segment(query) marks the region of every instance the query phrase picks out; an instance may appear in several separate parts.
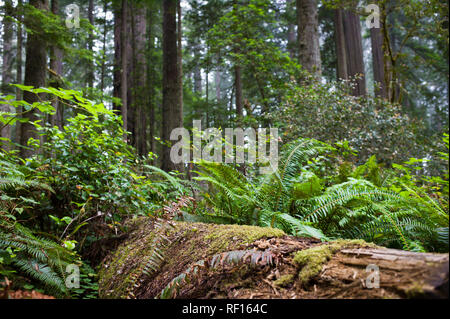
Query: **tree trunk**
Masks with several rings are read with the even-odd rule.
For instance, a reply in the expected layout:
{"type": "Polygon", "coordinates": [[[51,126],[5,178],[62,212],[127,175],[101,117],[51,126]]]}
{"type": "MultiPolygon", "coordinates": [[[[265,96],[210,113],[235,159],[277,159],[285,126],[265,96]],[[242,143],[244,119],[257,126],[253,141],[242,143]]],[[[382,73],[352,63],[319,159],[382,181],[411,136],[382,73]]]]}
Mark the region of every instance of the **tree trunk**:
{"type": "Polygon", "coordinates": [[[216,98],[219,103],[221,100],[221,73],[220,69],[215,71],[215,82],[216,98]]]}
{"type": "Polygon", "coordinates": [[[355,96],[362,96],[366,94],[365,75],[363,55],[360,20],[358,15],[348,10],[344,10],[343,16],[344,25],[344,29],[346,44],[348,77],[353,78],[357,78],[355,82],[355,86],[351,93],[355,96]]]}
{"type": "Polygon", "coordinates": [[[146,119],[147,115],[145,111],[148,104],[147,91],[147,72],[146,49],[147,29],[146,12],[145,8],[139,6],[134,10],[133,29],[134,48],[133,52],[134,60],[134,69],[133,73],[134,83],[134,90],[133,107],[135,110],[135,146],[139,155],[143,155],[147,153],[146,141],[146,119]]]}
{"type": "MultiPolygon", "coordinates": [[[[149,132],[148,139],[150,143],[150,152],[156,153],[155,142],[155,126],[156,124],[155,119],[155,115],[156,89],[155,78],[153,70],[153,62],[151,59],[154,55],[154,49],[155,37],[153,29],[154,22],[153,19],[154,15],[153,12],[154,8],[147,10],[147,14],[148,28],[147,26],[149,49],[148,48],[147,67],[147,79],[149,94],[148,100],[149,116],[148,118],[149,122],[149,132]]],[[[154,165],[154,159],[151,160],[152,165],[154,165]]]]}
{"type": "MultiPolygon", "coordinates": [[[[51,46],[50,68],[55,74],[52,75],[52,86],[56,88],[60,88],[61,78],[62,78],[63,66],[62,62],[63,54],[62,50],[56,46],[51,46]]],[[[64,124],[63,121],[63,105],[56,96],[52,104],[56,111],[56,114],[52,118],[52,125],[56,125],[58,128],[62,129],[64,124]]],[[[59,0],[52,0],[51,5],[51,10],[53,14],[58,15],[59,13],[59,0]]]]}
{"type": "MultiPolygon", "coordinates": [[[[24,85],[27,85],[37,87],[44,87],[46,78],[46,68],[47,64],[46,43],[43,42],[39,34],[33,33],[27,35],[26,50],[25,75],[24,85]]],[[[31,122],[37,121],[37,110],[35,109],[24,114],[24,117],[30,121],[21,124],[21,136],[20,143],[23,147],[21,149],[20,154],[23,159],[33,155],[33,150],[27,147],[27,143],[30,138],[38,139],[37,131],[35,127],[31,122]]],[[[30,5],[42,11],[48,11],[48,2],[45,0],[30,0],[30,5]]],[[[31,104],[39,101],[38,96],[29,92],[24,92],[23,99],[27,102],[31,104]]],[[[31,19],[34,17],[25,17],[25,19],[31,19]]]]}
{"type": "Polygon", "coordinates": [[[343,9],[335,9],[335,31],[336,39],[335,37],[336,44],[337,66],[337,76],[338,80],[341,79],[346,80],[348,79],[347,60],[347,54],[346,49],[344,29],[343,22],[343,9]]]}
{"type": "Polygon", "coordinates": [[[128,237],[104,259],[99,275],[99,298],[159,298],[163,290],[172,287],[172,293],[167,289],[166,298],[196,299],[221,298],[246,299],[252,298],[269,299],[329,299],[344,298],[361,299],[436,298],[448,298],[449,254],[420,253],[384,248],[359,240],[341,240],[330,242],[322,242],[316,239],[287,236],[277,228],[234,225],[220,225],[186,222],[175,222],[172,227],[160,226],[149,219],[130,224],[128,237]],[[154,260],[151,270],[145,271],[149,260],[154,260]],[[159,245],[158,256],[155,256],[154,244],[159,245]]]}
{"type": "MultiPolygon", "coordinates": [[[[86,77],[86,86],[92,88],[94,85],[94,81],[95,77],[94,72],[94,60],[87,62],[89,63],[88,70],[86,77]]],[[[88,20],[91,25],[94,26],[94,0],[89,0],[88,5],[88,20]]],[[[93,31],[91,29],[88,38],[88,48],[89,52],[93,53],[93,44],[94,40],[93,31]]]]}
{"type": "Polygon", "coordinates": [[[182,115],[183,113],[183,76],[182,53],[182,17],[181,4],[181,0],[177,0],[177,48],[178,53],[177,59],[178,73],[179,81],[178,79],[179,93],[179,108],[182,115]]]}
{"type": "MultiPolygon", "coordinates": [[[[167,143],[171,144],[170,135],[173,129],[182,126],[182,110],[181,110],[179,94],[180,93],[179,86],[178,50],[177,43],[177,21],[176,17],[177,5],[177,0],[164,0],[163,3],[163,90],[162,113],[162,140],[167,143]]],[[[162,169],[168,171],[176,169],[180,171],[183,169],[183,165],[173,163],[170,157],[170,145],[164,144],[162,154],[162,169]]]]}
{"type": "MultiPolygon", "coordinates": [[[[122,28],[122,13],[120,7],[116,4],[113,3],[114,9],[114,60],[113,83],[113,97],[121,99],[121,71],[122,49],[122,36],[121,32],[122,28]]],[[[114,102],[113,109],[120,112],[121,108],[120,104],[114,102]]]]}
{"type": "MultiPolygon", "coordinates": [[[[13,66],[13,49],[12,44],[13,36],[12,21],[13,11],[12,0],[6,0],[4,4],[5,8],[5,14],[3,20],[3,54],[2,58],[3,62],[2,69],[2,93],[6,94],[15,92],[13,88],[8,85],[13,83],[13,76],[12,72],[13,66]]],[[[5,138],[11,139],[11,125],[8,125],[0,129],[0,137],[5,138]]],[[[7,112],[12,112],[13,108],[9,105],[4,104],[0,104],[0,111],[7,112]]],[[[9,142],[0,141],[0,144],[3,149],[8,150],[9,148],[9,142]]],[[[0,126],[1,127],[4,125],[0,124],[0,126]]]]}
{"type": "Polygon", "coordinates": [[[238,120],[243,117],[243,94],[242,87],[241,72],[241,68],[238,64],[234,67],[235,75],[235,97],[236,109],[236,113],[238,120]]]}
{"type": "MultiPolygon", "coordinates": [[[[23,64],[23,32],[21,23],[17,23],[17,46],[16,69],[16,84],[23,84],[23,74],[22,70],[23,64]]],[[[18,0],[17,9],[18,14],[17,17],[18,21],[21,22],[23,21],[22,11],[23,9],[23,0],[18,0]]],[[[15,133],[16,131],[15,141],[20,144],[21,127],[21,123],[16,121],[15,133]]],[[[18,87],[16,90],[16,99],[21,101],[22,97],[22,92],[18,87]]],[[[24,110],[20,106],[17,111],[21,112],[24,110]]]]}
{"type": "MultiPolygon", "coordinates": [[[[289,54],[289,55],[292,60],[296,57],[297,45],[297,33],[295,28],[295,24],[289,22],[288,27],[288,32],[287,37],[288,42],[287,47],[289,54]]],[[[295,9],[295,0],[288,0],[287,2],[287,6],[286,10],[290,11],[291,10],[295,9]]]]}
{"type": "Polygon", "coordinates": [[[121,109],[121,113],[123,121],[123,128],[126,132],[128,128],[127,121],[128,123],[128,89],[127,84],[128,76],[128,44],[127,42],[128,36],[127,32],[128,28],[128,0],[122,0],[121,27],[121,75],[121,82],[120,95],[122,102],[121,109]]]}
{"type": "Polygon", "coordinates": [[[383,46],[383,40],[381,30],[380,28],[371,28],[370,31],[371,41],[372,57],[373,63],[374,85],[375,86],[374,90],[376,96],[383,98],[387,98],[386,91],[385,83],[384,64],[384,58],[382,44],[383,46]]]}
{"type": "Polygon", "coordinates": [[[104,92],[105,86],[106,64],[106,46],[107,26],[107,18],[108,0],[104,0],[103,7],[104,14],[105,14],[104,18],[103,41],[102,39],[103,44],[102,48],[103,52],[102,59],[101,71],[100,82],[100,88],[102,96],[102,103],[103,101],[104,92]]]}
{"type": "Polygon", "coordinates": [[[299,62],[304,68],[312,74],[320,77],[321,73],[321,62],[319,41],[318,18],[317,4],[316,0],[297,0],[297,12],[298,34],[299,62]]]}
{"type": "MultiPolygon", "coordinates": [[[[196,63],[194,69],[194,92],[201,96],[202,92],[202,82],[201,71],[200,67],[196,61],[196,63]]],[[[195,44],[194,47],[194,60],[199,62],[200,56],[200,44],[195,44]]]]}

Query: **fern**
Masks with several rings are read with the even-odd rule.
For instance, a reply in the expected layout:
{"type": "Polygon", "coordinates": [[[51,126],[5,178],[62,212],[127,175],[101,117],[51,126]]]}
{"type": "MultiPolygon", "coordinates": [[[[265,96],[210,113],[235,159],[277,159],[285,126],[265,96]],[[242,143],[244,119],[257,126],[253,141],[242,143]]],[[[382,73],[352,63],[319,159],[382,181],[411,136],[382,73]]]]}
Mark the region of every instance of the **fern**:
{"type": "Polygon", "coordinates": [[[128,286],[126,293],[126,298],[131,299],[136,298],[134,292],[141,286],[145,279],[150,277],[158,271],[164,262],[164,258],[165,252],[172,242],[169,238],[164,235],[165,230],[173,225],[169,222],[158,219],[153,221],[155,236],[150,245],[152,249],[146,262],[141,264],[134,273],[130,277],[131,282],[128,286]]]}
{"type": "Polygon", "coordinates": [[[78,259],[76,255],[56,242],[40,237],[35,236],[32,230],[16,221],[15,213],[26,208],[30,208],[39,203],[32,196],[36,190],[41,191],[54,192],[51,187],[39,181],[27,179],[25,175],[14,162],[0,161],[1,166],[0,175],[0,253],[6,261],[4,265],[11,267],[19,272],[19,274],[27,276],[43,284],[49,292],[62,297],[68,293],[65,283],[65,270],[67,265],[76,263],[78,259]]]}
{"type": "Polygon", "coordinates": [[[217,163],[201,162],[199,176],[196,180],[208,183],[209,187],[204,194],[205,200],[215,212],[203,215],[208,218],[215,216],[224,218],[236,223],[255,224],[261,226],[279,228],[292,235],[314,237],[323,239],[330,238],[359,238],[385,245],[412,250],[418,250],[436,246],[449,248],[444,238],[448,238],[448,211],[438,202],[420,190],[413,190],[404,185],[409,195],[407,196],[383,188],[388,178],[382,174],[374,156],[365,163],[358,167],[345,182],[330,186],[322,192],[320,181],[312,172],[306,171],[308,163],[316,157],[333,149],[329,145],[310,139],[299,139],[293,143],[286,145],[282,151],[278,170],[271,175],[250,179],[232,167],[217,163]]]}
{"type": "Polygon", "coordinates": [[[47,287],[48,291],[60,296],[67,294],[67,290],[65,286],[65,270],[67,265],[75,263],[77,261],[75,254],[55,242],[34,236],[31,230],[17,223],[13,226],[7,225],[3,222],[0,226],[0,252],[6,253],[7,249],[11,249],[15,253],[14,257],[10,258],[11,263],[22,273],[40,282],[47,287]]]}

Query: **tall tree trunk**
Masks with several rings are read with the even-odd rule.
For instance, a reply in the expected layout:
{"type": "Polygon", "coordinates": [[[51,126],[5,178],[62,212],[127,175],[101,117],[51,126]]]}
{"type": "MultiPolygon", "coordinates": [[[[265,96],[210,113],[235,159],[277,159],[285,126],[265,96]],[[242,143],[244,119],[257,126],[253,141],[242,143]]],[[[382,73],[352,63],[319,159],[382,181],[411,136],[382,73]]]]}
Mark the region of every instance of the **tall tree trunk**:
{"type": "MultiPolygon", "coordinates": [[[[288,32],[287,37],[288,42],[287,47],[289,54],[290,58],[293,59],[296,57],[297,45],[297,33],[295,28],[295,24],[289,22],[288,27],[288,32]]],[[[287,10],[289,11],[295,9],[295,0],[288,0],[287,3],[287,10]]]]}
{"type": "MultiPolygon", "coordinates": [[[[13,82],[13,76],[12,72],[13,66],[13,52],[12,48],[13,32],[12,28],[13,24],[12,22],[13,8],[11,0],[6,0],[4,4],[5,8],[5,14],[3,20],[3,54],[2,58],[3,62],[2,69],[2,93],[13,93],[14,89],[8,85],[13,82]]],[[[0,129],[0,137],[5,138],[11,139],[11,125],[8,125],[0,129]]],[[[4,104],[0,104],[0,111],[7,112],[12,112],[13,108],[9,105],[4,104]]],[[[0,141],[1,147],[6,150],[9,149],[9,143],[0,141]]],[[[0,128],[4,125],[0,124],[0,128]]]]}
{"type": "Polygon", "coordinates": [[[132,1],[128,1],[128,14],[127,19],[129,19],[127,25],[126,39],[128,60],[127,63],[127,129],[130,133],[128,142],[135,147],[137,146],[137,141],[138,123],[136,123],[137,110],[138,106],[137,95],[138,88],[137,87],[137,81],[136,54],[137,50],[136,45],[136,31],[135,18],[137,11],[136,3],[132,1]]]}
{"type": "Polygon", "coordinates": [[[128,57],[128,46],[127,42],[128,36],[127,37],[128,17],[128,0],[122,0],[121,27],[121,72],[120,83],[121,81],[120,95],[122,102],[121,109],[121,113],[123,121],[123,127],[125,131],[128,129],[127,121],[128,111],[128,89],[127,85],[128,57]]]}
{"type": "MultiPolygon", "coordinates": [[[[16,72],[16,84],[23,84],[23,74],[22,70],[23,64],[23,32],[21,23],[23,20],[22,12],[23,8],[23,0],[18,0],[17,9],[16,8],[17,14],[17,18],[20,23],[17,24],[17,41],[16,72]]],[[[15,133],[16,131],[15,141],[20,144],[21,127],[21,123],[16,121],[15,133]]],[[[21,101],[22,97],[22,92],[18,87],[16,90],[16,99],[21,101]]],[[[17,111],[21,112],[24,110],[20,106],[17,111]]]]}
{"type": "Polygon", "coordinates": [[[343,17],[344,15],[344,29],[346,44],[348,76],[352,78],[357,77],[356,84],[351,93],[355,96],[362,96],[366,94],[365,75],[363,55],[360,20],[358,15],[349,10],[344,10],[343,17]]]}
{"type": "Polygon", "coordinates": [[[347,60],[347,56],[345,40],[345,36],[343,22],[343,9],[335,9],[335,31],[336,39],[335,37],[336,44],[337,66],[337,78],[346,80],[348,79],[347,60]]]}
{"type": "Polygon", "coordinates": [[[181,114],[183,114],[183,77],[182,54],[182,17],[181,4],[181,0],[177,0],[177,46],[178,54],[177,59],[178,73],[179,81],[178,79],[179,93],[179,106],[181,114]]]}
{"type": "Polygon", "coordinates": [[[238,120],[243,117],[243,93],[242,86],[241,71],[241,67],[237,64],[234,68],[235,74],[235,97],[236,109],[236,113],[238,120]]]}
{"type": "MultiPolygon", "coordinates": [[[[235,94],[236,114],[238,122],[240,121],[243,115],[243,99],[242,76],[242,72],[241,65],[237,62],[235,62],[234,69],[234,78],[235,94]]],[[[233,0],[233,10],[237,13],[239,2],[238,0],[233,0]]],[[[234,50],[237,56],[239,54],[240,46],[239,40],[235,44],[235,48],[234,50]]],[[[208,82],[208,76],[207,79],[208,82]]]]}
{"type": "MultiPolygon", "coordinates": [[[[45,87],[47,57],[46,52],[46,43],[43,42],[39,34],[35,33],[31,33],[27,35],[26,50],[25,75],[24,84],[36,87],[45,87]]],[[[23,116],[30,121],[21,124],[21,136],[20,143],[23,147],[20,152],[21,158],[26,158],[33,155],[33,150],[27,148],[27,143],[30,138],[38,138],[36,127],[30,123],[37,120],[37,110],[35,109],[28,112],[23,116]]],[[[30,5],[42,11],[48,10],[48,2],[45,0],[30,0],[30,5]]],[[[27,102],[31,104],[38,101],[38,97],[34,94],[29,92],[24,92],[23,99],[27,102]]],[[[25,19],[31,19],[34,17],[25,17],[25,19]]]]}
{"type": "Polygon", "coordinates": [[[219,103],[221,100],[221,72],[220,70],[216,70],[215,73],[215,82],[216,98],[219,103]]]}
{"type": "Polygon", "coordinates": [[[103,40],[102,39],[103,44],[102,48],[103,52],[102,59],[101,71],[100,82],[100,86],[102,97],[102,101],[103,101],[105,85],[106,65],[106,46],[107,26],[107,18],[108,0],[102,0],[104,1],[103,6],[104,15],[104,19],[103,40]]]}
{"type": "MultiPolygon", "coordinates": [[[[52,86],[56,88],[60,87],[63,69],[62,59],[63,57],[63,53],[61,49],[56,46],[51,46],[50,68],[54,73],[52,76],[52,86]]],[[[56,96],[52,104],[56,111],[56,115],[52,116],[51,121],[52,125],[57,125],[61,130],[63,126],[63,105],[56,96]]],[[[53,14],[58,15],[59,13],[59,0],[51,0],[51,10],[53,14]]]]}
{"type": "Polygon", "coordinates": [[[134,98],[133,98],[135,113],[135,144],[138,154],[143,155],[147,153],[146,141],[146,119],[147,115],[145,111],[148,104],[147,92],[147,72],[146,49],[147,30],[146,11],[143,7],[138,6],[134,11],[133,28],[133,38],[134,48],[133,46],[134,66],[133,74],[134,82],[134,98]]]}
{"type": "MultiPolygon", "coordinates": [[[[94,85],[94,81],[95,77],[94,72],[94,61],[89,61],[88,71],[86,77],[86,81],[87,87],[88,87],[92,88],[94,85]]],[[[89,22],[93,27],[94,23],[94,0],[89,0],[88,5],[88,18],[89,22]]],[[[94,39],[93,34],[93,30],[90,30],[90,31],[88,39],[88,50],[93,53],[93,45],[94,39]]]]}
{"type": "MultiPolygon", "coordinates": [[[[202,84],[201,69],[198,63],[198,62],[195,64],[194,71],[194,92],[201,96],[202,93],[202,84]]],[[[199,45],[198,43],[194,45],[194,60],[199,62],[200,56],[200,43],[199,45]]]]}
{"type": "MultiPolygon", "coordinates": [[[[178,63],[177,32],[177,21],[176,17],[177,5],[177,0],[163,0],[163,91],[162,114],[162,140],[165,142],[170,142],[170,134],[173,129],[182,126],[182,115],[181,108],[179,104],[180,100],[179,95],[179,72],[178,63]]],[[[164,144],[162,154],[162,169],[166,171],[177,169],[182,172],[183,165],[177,165],[171,161],[170,154],[170,145],[164,144]]]]}
{"type": "MultiPolygon", "coordinates": [[[[149,115],[148,119],[149,123],[149,132],[148,139],[150,143],[150,152],[156,153],[155,142],[155,124],[155,100],[156,93],[155,84],[155,78],[153,70],[153,64],[151,59],[154,55],[154,49],[155,37],[153,29],[154,22],[153,19],[154,15],[153,10],[155,9],[147,9],[147,18],[148,24],[147,31],[148,35],[149,43],[147,62],[147,79],[149,94],[148,101],[149,115]]],[[[152,157],[151,164],[154,165],[154,160],[152,157]]]]}
{"type": "Polygon", "coordinates": [[[380,28],[370,28],[371,44],[373,65],[374,82],[375,88],[375,95],[383,98],[387,98],[386,91],[385,83],[384,64],[383,47],[382,49],[383,41],[382,34],[380,28]]]}
{"type": "MultiPolygon", "coordinates": [[[[118,4],[113,3],[114,9],[114,60],[113,83],[113,97],[120,99],[121,97],[121,76],[122,72],[121,68],[122,54],[122,32],[121,34],[122,26],[122,11],[118,4]]],[[[114,102],[113,109],[120,112],[121,108],[120,104],[114,102]]]]}
{"type": "Polygon", "coordinates": [[[318,19],[317,0],[297,0],[297,12],[298,34],[299,56],[299,63],[309,72],[317,76],[321,76],[321,62],[319,40],[318,19]]]}

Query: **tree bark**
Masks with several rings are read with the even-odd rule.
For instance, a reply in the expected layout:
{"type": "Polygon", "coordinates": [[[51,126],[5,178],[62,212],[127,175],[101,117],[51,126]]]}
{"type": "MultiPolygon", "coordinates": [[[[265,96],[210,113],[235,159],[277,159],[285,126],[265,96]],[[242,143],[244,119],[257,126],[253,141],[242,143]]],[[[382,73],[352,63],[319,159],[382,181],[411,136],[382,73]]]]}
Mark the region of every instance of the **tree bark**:
{"type": "Polygon", "coordinates": [[[102,42],[103,42],[102,48],[103,52],[102,59],[101,71],[100,82],[100,88],[102,96],[102,102],[103,100],[105,85],[106,64],[106,47],[107,27],[107,18],[108,0],[102,0],[104,1],[103,6],[103,10],[105,15],[104,18],[103,34],[103,38],[102,42]]]}
{"type": "Polygon", "coordinates": [[[163,3],[163,91],[162,114],[162,140],[168,144],[163,145],[162,156],[162,169],[166,171],[177,170],[182,171],[184,165],[173,163],[170,157],[170,135],[173,129],[182,126],[182,110],[180,104],[179,91],[178,45],[177,47],[177,22],[176,18],[177,4],[177,0],[164,0],[163,3]]]}
{"type": "Polygon", "coordinates": [[[321,73],[321,63],[319,39],[317,2],[315,0],[297,0],[297,17],[298,31],[299,63],[310,73],[320,77],[321,73]]]}
{"type": "MultiPolygon", "coordinates": [[[[202,81],[201,70],[198,64],[198,62],[196,62],[194,69],[194,76],[193,74],[194,80],[194,92],[201,96],[202,92],[202,81]]],[[[194,59],[195,61],[199,61],[200,57],[200,44],[195,44],[194,47],[194,59]]]]}
{"type": "MultiPolygon", "coordinates": [[[[153,8],[147,10],[147,24],[148,42],[149,44],[147,61],[147,80],[149,92],[148,102],[149,114],[148,120],[149,132],[148,138],[150,145],[150,152],[154,153],[156,152],[155,143],[155,131],[156,133],[155,124],[156,126],[155,117],[155,101],[156,91],[155,78],[152,66],[153,66],[152,59],[154,55],[155,32],[153,30],[154,23],[153,18],[154,17],[153,8]]],[[[152,158],[151,162],[154,166],[154,159],[152,158]]]]}
{"type": "MultiPolygon", "coordinates": [[[[23,64],[23,35],[22,24],[18,22],[17,27],[17,46],[16,69],[16,84],[23,84],[23,74],[22,70],[23,64]]],[[[23,7],[23,0],[18,0],[17,9],[17,18],[19,22],[23,22],[23,17],[22,13],[23,7]]],[[[21,123],[16,121],[15,133],[16,131],[15,141],[20,144],[21,127],[21,123]]],[[[16,96],[17,100],[22,100],[22,92],[18,87],[16,90],[16,96]]],[[[20,106],[17,111],[21,112],[24,110],[20,106]]]]}
{"type": "Polygon", "coordinates": [[[215,84],[216,98],[219,103],[221,100],[221,73],[220,69],[219,69],[215,71],[215,84]]]}
{"type": "MultiPolygon", "coordinates": [[[[52,46],[50,56],[50,67],[56,74],[52,74],[52,86],[59,89],[63,70],[63,63],[62,65],[63,54],[62,50],[56,46],[52,46]]],[[[51,119],[52,125],[56,125],[60,129],[62,129],[64,124],[63,121],[63,116],[64,112],[63,105],[56,96],[52,104],[56,111],[56,113],[51,119]]],[[[51,10],[53,14],[58,15],[59,13],[59,0],[51,0],[51,10]]]]}
{"type": "Polygon", "coordinates": [[[362,96],[366,94],[365,75],[363,55],[360,20],[358,15],[353,12],[348,10],[344,10],[343,17],[344,17],[343,21],[346,44],[348,77],[353,78],[357,78],[355,82],[355,86],[352,91],[353,96],[362,96]]]}
{"type": "Polygon", "coordinates": [[[121,109],[121,113],[123,121],[123,128],[126,132],[128,128],[128,91],[127,83],[128,67],[128,45],[127,41],[128,37],[127,33],[128,21],[128,0],[122,0],[121,27],[121,75],[121,82],[120,95],[122,102],[121,109]]]}
{"type": "MultiPolygon", "coordinates": [[[[287,47],[289,54],[289,55],[292,60],[296,57],[297,45],[297,35],[296,28],[295,24],[289,22],[288,27],[288,32],[287,37],[288,42],[287,47]]],[[[287,10],[289,11],[295,9],[295,0],[288,0],[286,6],[287,4],[287,10]]]]}
{"type": "Polygon", "coordinates": [[[134,90],[133,107],[135,111],[135,146],[139,155],[143,155],[147,153],[146,141],[146,119],[147,115],[145,111],[148,105],[147,90],[147,72],[146,49],[147,30],[146,11],[143,7],[138,6],[134,11],[133,28],[133,55],[134,59],[133,68],[134,90]]]}
{"type": "Polygon", "coordinates": [[[179,80],[178,78],[179,92],[179,108],[182,115],[183,113],[183,76],[182,53],[182,19],[181,0],[178,0],[177,3],[177,58],[178,74],[179,80]]]}
{"type": "Polygon", "coordinates": [[[382,45],[383,45],[383,40],[381,30],[380,28],[370,28],[371,44],[373,65],[374,87],[375,95],[382,98],[387,98],[386,91],[385,83],[384,64],[384,57],[382,45]]]}
{"type": "MultiPolygon", "coordinates": [[[[43,41],[38,33],[30,33],[27,38],[26,47],[25,77],[24,81],[24,85],[34,86],[36,88],[45,86],[46,75],[47,57],[46,50],[47,44],[43,41]]],[[[22,123],[21,128],[21,135],[20,144],[23,146],[20,151],[20,154],[22,158],[30,157],[34,152],[33,150],[27,147],[27,143],[30,138],[38,139],[37,132],[35,127],[31,122],[37,121],[37,110],[35,109],[26,113],[23,117],[28,119],[28,122],[22,123]]],[[[45,0],[30,0],[30,5],[42,11],[48,11],[48,2],[45,0]]],[[[39,101],[38,96],[29,92],[24,92],[23,99],[27,102],[31,104],[39,101]]],[[[25,20],[33,18],[31,17],[25,17],[25,20]]]]}
{"type": "Polygon", "coordinates": [[[241,71],[241,67],[237,64],[234,68],[235,74],[235,97],[236,109],[236,113],[238,120],[243,117],[243,92],[242,88],[241,71]]]}
{"type": "MultiPolygon", "coordinates": [[[[86,77],[86,86],[92,88],[94,85],[95,76],[94,73],[94,60],[87,62],[89,63],[88,70],[86,77]]],[[[89,0],[88,5],[88,20],[91,25],[94,26],[94,0],[89,0]]],[[[88,38],[88,50],[93,53],[93,44],[94,40],[93,31],[91,29],[88,38]]]]}
{"type": "MultiPolygon", "coordinates": [[[[121,71],[122,49],[122,36],[121,32],[122,28],[122,15],[121,8],[115,3],[114,12],[114,60],[113,83],[113,97],[120,99],[121,97],[121,71]]],[[[120,104],[114,102],[113,109],[120,112],[121,108],[120,104]]]]}
{"type": "Polygon", "coordinates": [[[337,66],[337,76],[338,80],[341,79],[346,80],[348,79],[347,60],[347,56],[345,40],[345,36],[343,22],[343,9],[335,9],[335,31],[336,39],[335,37],[336,44],[337,66]]]}
{"type": "MultiPolygon", "coordinates": [[[[13,68],[13,47],[12,43],[13,37],[12,21],[13,11],[12,0],[5,0],[4,6],[5,8],[5,14],[3,20],[3,54],[2,58],[3,62],[2,69],[2,92],[5,94],[14,92],[13,88],[9,86],[13,81],[13,76],[12,72],[13,68]]],[[[11,125],[7,125],[0,130],[0,137],[4,138],[11,139],[11,125]]],[[[7,112],[12,112],[13,108],[9,105],[4,104],[0,104],[0,111],[7,112]]],[[[4,141],[0,141],[1,147],[6,150],[9,150],[9,143],[4,141]]]]}

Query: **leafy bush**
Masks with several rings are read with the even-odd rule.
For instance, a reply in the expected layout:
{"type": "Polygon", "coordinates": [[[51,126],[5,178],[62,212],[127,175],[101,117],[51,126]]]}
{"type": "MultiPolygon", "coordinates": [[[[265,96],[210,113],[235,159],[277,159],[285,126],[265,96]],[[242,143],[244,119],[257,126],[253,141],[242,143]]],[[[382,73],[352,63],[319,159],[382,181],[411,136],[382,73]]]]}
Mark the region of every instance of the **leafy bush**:
{"type": "Polygon", "coordinates": [[[274,123],[283,130],[283,141],[288,142],[294,140],[299,136],[307,138],[314,138],[329,143],[347,140],[358,152],[360,162],[366,161],[371,155],[376,154],[378,159],[387,164],[404,161],[413,156],[421,156],[427,153],[425,143],[419,139],[421,130],[425,128],[420,122],[414,121],[402,112],[400,105],[391,104],[383,100],[369,96],[365,97],[354,97],[347,93],[351,83],[330,82],[325,84],[316,82],[312,82],[307,85],[299,85],[291,82],[283,104],[279,111],[270,116],[274,123]]]}
{"type": "MultiPolygon", "coordinates": [[[[16,151],[0,151],[0,213],[0,263],[2,275],[13,275],[15,271],[41,282],[54,294],[61,296],[70,294],[75,297],[93,298],[96,294],[95,272],[79,259],[77,253],[99,237],[104,238],[110,230],[119,228],[121,220],[129,216],[139,215],[154,216],[166,214],[165,203],[191,191],[178,178],[146,163],[148,158],[137,158],[135,150],[126,143],[121,118],[103,106],[86,99],[77,91],[50,88],[35,89],[31,87],[18,86],[24,90],[37,94],[47,93],[47,98],[31,105],[23,101],[16,101],[12,96],[2,97],[2,103],[24,108],[26,112],[37,108],[41,117],[54,114],[54,110],[50,102],[52,96],[73,109],[74,116],[66,120],[66,125],[61,129],[55,126],[41,125],[39,120],[33,123],[40,136],[39,140],[30,138],[27,146],[35,149],[35,155],[24,160],[15,156],[16,151]],[[81,287],[68,292],[64,284],[66,265],[77,262],[81,267],[81,287]]],[[[1,124],[10,125],[20,119],[15,112],[1,114],[1,124]]],[[[4,144],[11,143],[3,139],[4,144]]]]}

